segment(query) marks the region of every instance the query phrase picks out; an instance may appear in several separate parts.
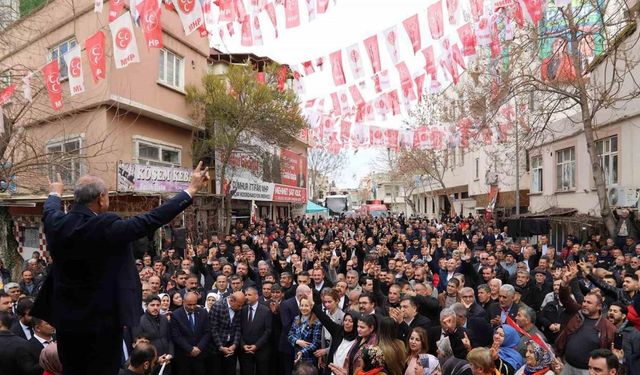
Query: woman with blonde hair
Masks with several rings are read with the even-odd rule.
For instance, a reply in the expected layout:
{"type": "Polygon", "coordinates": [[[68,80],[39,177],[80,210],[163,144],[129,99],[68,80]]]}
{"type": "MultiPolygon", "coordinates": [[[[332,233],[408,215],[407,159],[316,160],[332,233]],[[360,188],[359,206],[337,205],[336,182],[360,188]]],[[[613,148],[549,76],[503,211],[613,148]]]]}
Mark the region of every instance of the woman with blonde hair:
{"type": "Polygon", "coordinates": [[[422,327],[415,327],[409,333],[406,344],[408,349],[408,356],[405,361],[405,375],[413,375],[418,374],[423,375],[439,375],[441,371],[440,363],[436,357],[428,353],[428,334],[422,327]]]}
{"type": "Polygon", "coordinates": [[[396,338],[397,325],[393,319],[388,317],[383,317],[380,322],[377,333],[378,341],[378,346],[383,352],[385,357],[386,367],[390,375],[402,375],[404,365],[404,361],[406,357],[406,348],[404,343],[400,340],[396,338]]]}
{"type": "Polygon", "coordinates": [[[491,353],[489,349],[482,347],[478,348],[475,348],[470,351],[467,356],[467,360],[471,367],[473,375],[500,375],[500,372],[496,369],[494,360],[491,353]]]}
{"type": "Polygon", "coordinates": [[[288,334],[288,341],[294,347],[295,355],[295,362],[307,362],[316,365],[318,360],[314,355],[315,350],[320,349],[322,325],[315,315],[312,311],[313,302],[311,298],[305,296],[300,299],[299,306],[300,314],[294,320],[288,334]]]}

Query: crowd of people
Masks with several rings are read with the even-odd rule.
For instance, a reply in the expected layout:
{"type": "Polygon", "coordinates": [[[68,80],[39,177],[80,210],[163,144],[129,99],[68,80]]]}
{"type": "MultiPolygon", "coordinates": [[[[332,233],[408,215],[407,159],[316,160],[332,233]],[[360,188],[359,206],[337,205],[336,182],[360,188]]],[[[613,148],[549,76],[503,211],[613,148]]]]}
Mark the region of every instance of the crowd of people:
{"type": "MultiPolygon", "coordinates": [[[[554,248],[545,235],[522,239],[510,237],[506,230],[481,217],[444,217],[439,220],[405,216],[326,219],[311,217],[237,224],[229,235],[201,238],[197,235],[182,248],[169,240],[158,254],[145,254],[135,261],[142,287],[143,314],[136,326],[126,327],[122,347],[122,374],[208,374],[239,374],[430,375],[579,375],[640,374],[640,248],[634,223],[626,215],[622,217],[615,239],[597,235],[584,239],[569,237],[562,248],[554,248]]],[[[0,374],[59,374],[63,372],[56,358],[55,327],[29,314],[51,262],[47,254],[36,254],[25,264],[19,282],[14,282],[0,263],[4,291],[0,291],[0,374]]]]}

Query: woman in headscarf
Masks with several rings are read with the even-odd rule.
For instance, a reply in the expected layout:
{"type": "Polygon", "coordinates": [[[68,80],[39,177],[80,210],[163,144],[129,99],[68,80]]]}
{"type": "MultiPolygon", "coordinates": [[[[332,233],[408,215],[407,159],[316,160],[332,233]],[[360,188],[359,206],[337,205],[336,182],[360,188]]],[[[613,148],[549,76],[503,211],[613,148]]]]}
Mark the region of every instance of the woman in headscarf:
{"type": "Polygon", "coordinates": [[[51,342],[41,351],[39,359],[39,363],[43,370],[44,370],[43,375],[62,375],[62,366],[58,355],[57,344],[56,342],[51,342]]]}
{"type": "Polygon", "coordinates": [[[172,312],[176,310],[181,307],[183,303],[182,296],[177,290],[174,290],[169,293],[170,299],[170,311],[172,312]]]}
{"type": "Polygon", "coordinates": [[[372,346],[362,349],[362,362],[363,364],[362,369],[357,372],[356,375],[388,375],[389,373],[386,369],[386,363],[383,351],[380,347],[376,346],[372,346]]]}
{"type": "Polygon", "coordinates": [[[525,364],[516,373],[516,375],[554,375],[553,357],[552,353],[531,340],[527,342],[525,360],[525,364]]]}
{"type": "Polygon", "coordinates": [[[493,336],[493,344],[491,348],[491,354],[495,362],[496,369],[503,375],[514,375],[516,370],[523,366],[524,361],[522,357],[516,349],[520,339],[518,332],[513,328],[507,324],[502,325],[497,327],[493,336]]]}
{"type": "Polygon", "coordinates": [[[216,302],[217,300],[217,293],[211,292],[209,292],[206,297],[205,304],[205,310],[209,313],[216,302]]]}
{"type": "Polygon", "coordinates": [[[162,315],[166,315],[170,310],[171,299],[168,293],[159,293],[158,296],[159,297],[161,301],[160,306],[160,314],[162,315]]]}
{"type": "Polygon", "coordinates": [[[329,315],[323,311],[321,304],[314,304],[312,310],[318,319],[329,333],[331,337],[331,343],[326,357],[328,365],[322,371],[323,375],[338,374],[339,372],[333,371],[333,368],[346,369],[346,358],[351,348],[356,341],[357,335],[358,313],[351,311],[344,314],[341,324],[334,322],[329,315]]]}

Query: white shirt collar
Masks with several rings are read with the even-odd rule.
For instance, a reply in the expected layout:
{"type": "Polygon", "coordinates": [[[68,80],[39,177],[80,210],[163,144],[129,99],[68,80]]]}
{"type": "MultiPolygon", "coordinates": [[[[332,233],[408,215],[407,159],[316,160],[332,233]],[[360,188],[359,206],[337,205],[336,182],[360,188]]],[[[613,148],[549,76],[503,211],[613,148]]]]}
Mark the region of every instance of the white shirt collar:
{"type": "Polygon", "coordinates": [[[35,337],[45,348],[51,341],[52,340],[47,340],[40,337],[36,334],[34,334],[33,337],[35,337]]]}
{"type": "Polygon", "coordinates": [[[19,323],[28,341],[31,338],[32,334],[30,329],[29,326],[24,325],[20,320],[19,323]]]}

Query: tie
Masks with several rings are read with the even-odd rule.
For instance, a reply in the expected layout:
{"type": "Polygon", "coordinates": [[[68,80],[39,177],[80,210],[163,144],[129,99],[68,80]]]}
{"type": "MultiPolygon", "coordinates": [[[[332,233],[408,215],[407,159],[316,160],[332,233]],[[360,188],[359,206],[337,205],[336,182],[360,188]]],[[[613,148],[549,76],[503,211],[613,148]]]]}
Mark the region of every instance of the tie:
{"type": "Polygon", "coordinates": [[[253,319],[253,307],[251,306],[250,305],[249,310],[248,322],[251,323],[253,319]]]}
{"type": "Polygon", "coordinates": [[[189,319],[191,326],[192,329],[195,333],[195,323],[194,314],[192,313],[189,314],[189,319]]]}

